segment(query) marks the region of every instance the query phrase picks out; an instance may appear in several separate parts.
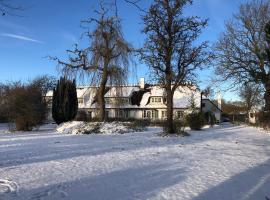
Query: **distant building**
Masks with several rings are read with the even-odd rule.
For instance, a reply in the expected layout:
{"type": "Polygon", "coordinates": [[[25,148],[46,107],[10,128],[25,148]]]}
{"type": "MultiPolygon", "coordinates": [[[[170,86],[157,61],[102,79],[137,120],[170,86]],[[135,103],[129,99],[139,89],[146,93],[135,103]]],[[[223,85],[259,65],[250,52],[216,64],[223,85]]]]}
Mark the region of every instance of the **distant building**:
{"type": "Polygon", "coordinates": [[[222,114],[221,106],[214,104],[211,100],[207,99],[202,99],[202,111],[205,112],[209,112],[209,111],[213,113],[214,114],[217,121],[220,122],[221,122],[222,114]]]}

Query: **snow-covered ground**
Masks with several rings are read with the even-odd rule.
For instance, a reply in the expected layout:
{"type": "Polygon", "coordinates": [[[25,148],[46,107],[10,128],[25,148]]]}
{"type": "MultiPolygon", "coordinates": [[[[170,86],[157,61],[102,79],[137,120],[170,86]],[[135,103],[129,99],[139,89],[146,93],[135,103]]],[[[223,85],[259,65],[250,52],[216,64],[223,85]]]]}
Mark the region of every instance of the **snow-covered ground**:
{"type": "Polygon", "coordinates": [[[30,132],[11,134],[4,134],[3,124],[0,129],[0,168],[0,199],[8,200],[13,199],[27,200],[50,199],[61,199],[78,200],[82,199],[105,200],[153,199],[202,200],[265,200],[265,196],[270,197],[270,135],[249,127],[225,125],[211,129],[205,129],[199,132],[191,132],[191,137],[161,137],[155,134],[161,130],[157,128],[150,128],[147,132],[112,135],[80,135],[60,134],[48,128],[35,132],[30,132]]]}

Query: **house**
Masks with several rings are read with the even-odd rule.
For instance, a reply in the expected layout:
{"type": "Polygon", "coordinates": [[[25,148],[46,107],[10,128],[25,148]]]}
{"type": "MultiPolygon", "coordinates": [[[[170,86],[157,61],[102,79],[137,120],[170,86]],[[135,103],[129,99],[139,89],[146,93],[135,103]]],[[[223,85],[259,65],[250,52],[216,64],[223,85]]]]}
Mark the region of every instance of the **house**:
{"type": "MultiPolygon", "coordinates": [[[[141,78],[138,84],[134,85],[112,86],[106,88],[105,100],[106,116],[108,118],[127,118],[140,119],[163,120],[167,118],[166,103],[166,99],[165,90],[158,85],[154,84],[145,84],[144,78],[141,78]]],[[[184,115],[190,112],[190,102],[191,96],[193,96],[197,109],[199,110],[201,106],[201,92],[194,86],[186,84],[188,85],[179,86],[176,90],[173,97],[174,111],[174,119],[182,119],[184,115]]],[[[88,118],[93,118],[97,117],[97,112],[99,108],[96,95],[97,87],[93,86],[81,87],[77,87],[78,106],[80,111],[86,111],[88,118]]],[[[53,92],[49,91],[46,96],[47,102],[51,102],[53,92]]]]}
{"type": "Polygon", "coordinates": [[[253,106],[248,113],[248,122],[252,124],[255,124],[259,122],[259,117],[260,113],[264,113],[262,112],[263,108],[260,106],[253,106]]]}
{"type": "Polygon", "coordinates": [[[209,112],[213,113],[214,114],[217,121],[220,122],[221,122],[221,116],[222,118],[221,114],[222,114],[221,106],[218,106],[222,104],[217,105],[210,100],[205,98],[203,99],[202,100],[202,110],[204,113],[209,112]]]}

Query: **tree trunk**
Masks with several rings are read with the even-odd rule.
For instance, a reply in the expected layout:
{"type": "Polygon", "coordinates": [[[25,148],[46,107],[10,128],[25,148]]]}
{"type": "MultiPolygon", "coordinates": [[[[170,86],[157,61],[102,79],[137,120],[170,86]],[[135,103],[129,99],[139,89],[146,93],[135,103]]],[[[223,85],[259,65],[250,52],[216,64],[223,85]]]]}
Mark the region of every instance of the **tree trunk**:
{"type": "Polygon", "coordinates": [[[170,86],[166,88],[167,100],[167,116],[166,129],[167,133],[172,134],[175,132],[173,125],[173,93],[171,89],[171,86],[170,86]]]}
{"type": "Polygon", "coordinates": [[[105,99],[104,97],[106,89],[107,77],[107,67],[104,67],[103,72],[101,79],[100,85],[98,91],[98,96],[99,112],[99,121],[105,121],[106,119],[105,111],[106,113],[105,106],[105,99]]]}
{"type": "Polygon", "coordinates": [[[264,84],[265,90],[264,98],[265,102],[265,111],[270,112],[270,80],[268,81],[264,84]]]}

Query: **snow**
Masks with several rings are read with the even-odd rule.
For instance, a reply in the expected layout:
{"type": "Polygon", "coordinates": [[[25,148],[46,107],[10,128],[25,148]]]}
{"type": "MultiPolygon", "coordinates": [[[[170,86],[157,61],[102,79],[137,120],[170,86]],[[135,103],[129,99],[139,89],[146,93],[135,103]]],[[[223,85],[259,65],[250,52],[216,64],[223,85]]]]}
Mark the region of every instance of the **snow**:
{"type": "Polygon", "coordinates": [[[109,91],[105,94],[105,97],[130,97],[132,93],[132,92],[140,90],[138,86],[122,86],[121,89],[118,87],[111,87],[109,91]]]}
{"type": "Polygon", "coordinates": [[[156,96],[163,97],[165,93],[165,89],[158,86],[152,86],[151,89],[151,96],[155,96],[156,98],[156,96]]]}
{"type": "Polygon", "coordinates": [[[117,122],[114,122],[110,123],[102,123],[99,130],[100,133],[107,134],[124,133],[126,133],[132,130],[128,130],[130,129],[122,123],[117,122]]]}
{"type": "Polygon", "coordinates": [[[143,94],[140,104],[140,106],[146,106],[151,95],[150,96],[150,92],[147,92],[143,94]]]}
{"type": "Polygon", "coordinates": [[[189,131],[191,137],[161,137],[157,135],[162,129],[153,127],[144,132],[125,134],[100,134],[82,135],[60,134],[48,126],[44,130],[42,126],[39,131],[13,134],[0,134],[0,199],[9,200],[66,199],[70,200],[77,199],[112,199],[151,199],[216,200],[264,200],[266,196],[270,197],[270,135],[253,128],[242,126],[223,125],[197,132],[189,131]]]}
{"type": "Polygon", "coordinates": [[[56,128],[56,130],[58,133],[73,134],[78,134],[80,133],[79,129],[83,127],[85,123],[81,121],[73,121],[71,122],[67,122],[60,125],[56,128]]]}
{"type": "Polygon", "coordinates": [[[113,134],[126,133],[130,131],[128,127],[126,126],[126,122],[125,124],[121,122],[114,122],[108,123],[104,122],[100,123],[94,122],[73,121],[72,122],[68,122],[60,124],[56,129],[57,133],[74,134],[96,133],[109,134],[113,134]]]}

